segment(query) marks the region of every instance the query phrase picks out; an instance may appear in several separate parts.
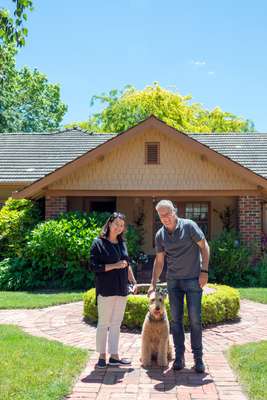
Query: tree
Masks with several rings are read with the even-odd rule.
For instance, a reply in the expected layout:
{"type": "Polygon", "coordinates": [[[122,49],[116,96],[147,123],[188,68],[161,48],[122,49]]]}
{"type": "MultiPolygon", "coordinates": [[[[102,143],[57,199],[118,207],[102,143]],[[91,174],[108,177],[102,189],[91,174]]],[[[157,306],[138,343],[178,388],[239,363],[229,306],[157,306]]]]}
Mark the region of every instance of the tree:
{"type": "Polygon", "coordinates": [[[11,16],[9,10],[5,8],[0,8],[0,46],[9,44],[14,43],[19,47],[24,46],[25,42],[25,38],[28,32],[27,28],[22,25],[27,19],[27,10],[33,11],[33,4],[32,0],[12,0],[13,3],[15,3],[15,8],[13,13],[14,17],[11,16]]]}
{"type": "Polygon", "coordinates": [[[68,127],[77,125],[86,130],[100,132],[121,132],[135,125],[152,114],[164,121],[169,125],[184,132],[208,133],[213,132],[239,132],[254,131],[253,123],[248,120],[238,117],[231,113],[222,111],[218,106],[211,111],[204,109],[200,104],[191,102],[192,96],[182,96],[176,91],[170,91],[163,88],[157,83],[154,84],[146,87],[142,90],[137,90],[135,87],[128,85],[121,92],[115,89],[103,94],[94,96],[91,101],[91,106],[98,101],[106,106],[101,112],[93,114],[88,121],[77,123],[71,123],[68,127]]]}
{"type": "Polygon", "coordinates": [[[67,110],[67,106],[60,100],[60,88],[58,84],[53,84],[49,83],[47,77],[36,69],[32,71],[27,67],[17,70],[15,64],[15,60],[16,50],[14,45],[0,46],[0,132],[31,132],[48,131],[57,129],[64,115],[67,110]]]}

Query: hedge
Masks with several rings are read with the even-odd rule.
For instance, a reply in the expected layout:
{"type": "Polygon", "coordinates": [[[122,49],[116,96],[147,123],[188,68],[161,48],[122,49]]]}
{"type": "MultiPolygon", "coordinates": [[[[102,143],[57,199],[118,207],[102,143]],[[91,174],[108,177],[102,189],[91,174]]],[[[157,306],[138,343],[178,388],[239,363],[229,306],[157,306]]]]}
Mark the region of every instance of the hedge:
{"type": "MultiPolygon", "coordinates": [[[[225,285],[209,284],[208,288],[215,289],[209,293],[203,293],[202,306],[202,322],[203,326],[220,323],[226,321],[235,319],[237,317],[240,307],[240,299],[238,290],[225,285]]],[[[148,299],[146,294],[141,294],[137,295],[130,295],[128,298],[124,319],[122,324],[129,328],[141,328],[148,309],[148,299]]],[[[97,307],[95,303],[95,288],[88,290],[84,295],[84,319],[88,322],[97,322],[97,307]]],[[[186,304],[185,305],[185,317],[184,319],[185,327],[188,328],[189,324],[188,316],[186,304]]],[[[168,298],[166,299],[166,307],[169,319],[170,319],[170,310],[168,298]]]]}

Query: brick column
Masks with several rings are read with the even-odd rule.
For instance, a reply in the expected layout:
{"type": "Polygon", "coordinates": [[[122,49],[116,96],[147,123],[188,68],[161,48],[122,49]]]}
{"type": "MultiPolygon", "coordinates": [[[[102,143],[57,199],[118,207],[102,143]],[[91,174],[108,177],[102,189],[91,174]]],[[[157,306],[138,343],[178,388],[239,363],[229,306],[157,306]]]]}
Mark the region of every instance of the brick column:
{"type": "Polygon", "coordinates": [[[45,202],[45,219],[49,219],[57,217],[59,214],[67,211],[67,201],[66,197],[46,197],[45,202]]]}
{"type": "Polygon", "coordinates": [[[245,244],[255,246],[256,254],[260,255],[261,249],[262,221],[262,206],[261,199],[256,196],[240,196],[238,200],[239,216],[239,229],[241,241],[245,244]]]}

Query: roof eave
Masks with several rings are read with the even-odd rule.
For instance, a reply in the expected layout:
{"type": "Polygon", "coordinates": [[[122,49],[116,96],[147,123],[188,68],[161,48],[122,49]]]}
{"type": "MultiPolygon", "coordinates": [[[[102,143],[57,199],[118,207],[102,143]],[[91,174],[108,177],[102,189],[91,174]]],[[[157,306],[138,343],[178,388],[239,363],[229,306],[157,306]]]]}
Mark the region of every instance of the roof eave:
{"type": "Polygon", "coordinates": [[[54,171],[39,179],[24,189],[14,194],[15,198],[21,198],[25,197],[30,198],[37,192],[40,192],[44,187],[65,176],[75,168],[80,167],[93,160],[104,155],[112,150],[116,146],[127,142],[131,137],[148,128],[157,128],[162,130],[166,133],[170,135],[176,140],[188,147],[194,152],[200,154],[201,157],[206,160],[210,160],[225,167],[232,166],[239,175],[259,186],[260,189],[267,189],[267,179],[259,175],[209,147],[186,134],[171,127],[153,115],[131,128],[114,136],[98,146],[88,151],[82,155],[60,167],[54,171]]]}

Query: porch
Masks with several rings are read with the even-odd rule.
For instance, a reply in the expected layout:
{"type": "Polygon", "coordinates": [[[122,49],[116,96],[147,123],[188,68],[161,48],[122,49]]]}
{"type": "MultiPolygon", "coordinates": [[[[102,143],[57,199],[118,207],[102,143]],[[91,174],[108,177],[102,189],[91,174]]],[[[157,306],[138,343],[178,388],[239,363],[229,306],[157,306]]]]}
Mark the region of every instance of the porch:
{"type": "Polygon", "coordinates": [[[178,191],[174,193],[140,193],[136,192],[114,193],[105,193],[101,195],[86,195],[69,191],[63,196],[58,193],[53,195],[47,195],[45,202],[45,212],[46,218],[53,218],[61,212],[78,210],[83,212],[102,211],[112,212],[116,210],[125,214],[127,218],[127,223],[135,226],[141,230],[143,238],[142,248],[145,253],[151,256],[155,254],[154,237],[157,230],[161,225],[154,207],[160,199],[165,198],[172,200],[177,207],[179,217],[192,219],[197,222],[205,234],[208,240],[215,238],[222,231],[226,224],[230,225],[231,227],[239,230],[242,240],[248,244],[253,242],[260,248],[262,232],[266,225],[266,219],[265,204],[259,196],[245,195],[241,193],[231,193],[215,191],[203,194],[200,191],[185,195],[178,191]]]}

